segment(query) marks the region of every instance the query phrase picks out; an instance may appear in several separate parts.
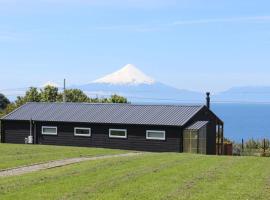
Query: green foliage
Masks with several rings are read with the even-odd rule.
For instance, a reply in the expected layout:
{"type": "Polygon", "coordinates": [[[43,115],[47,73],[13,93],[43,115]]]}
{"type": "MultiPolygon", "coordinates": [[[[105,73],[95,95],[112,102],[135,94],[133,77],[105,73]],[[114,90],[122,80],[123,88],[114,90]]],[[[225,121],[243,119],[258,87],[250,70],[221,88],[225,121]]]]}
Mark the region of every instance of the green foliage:
{"type": "MultiPolygon", "coordinates": [[[[0,106],[2,105],[3,109],[0,108],[0,117],[5,115],[11,112],[17,108],[21,106],[27,102],[62,102],[64,93],[60,93],[57,87],[51,86],[46,86],[45,88],[40,90],[40,92],[37,88],[33,87],[30,87],[26,92],[24,96],[18,96],[15,102],[11,103],[4,97],[5,96],[0,94],[0,106]]],[[[128,102],[126,98],[115,94],[113,95],[109,98],[91,98],[87,96],[84,92],[78,89],[67,89],[66,91],[65,89],[66,102],[79,102],[100,103],[126,103],[128,102]]]]}
{"type": "MultiPolygon", "coordinates": [[[[82,91],[78,89],[68,89],[65,91],[66,101],[67,102],[89,102],[89,97],[82,91]]],[[[59,96],[59,97],[60,102],[63,98],[63,93],[60,93],[59,96]]]]}
{"type": "Polygon", "coordinates": [[[59,95],[58,92],[58,88],[53,86],[48,86],[50,85],[46,86],[43,90],[42,88],[40,96],[41,96],[41,97],[40,101],[41,99],[41,102],[55,102],[59,99],[58,96],[59,95]]]}
{"type": "Polygon", "coordinates": [[[15,103],[17,106],[18,107],[26,103],[27,102],[40,102],[41,100],[41,94],[38,90],[38,89],[34,87],[30,87],[29,90],[26,91],[25,96],[18,96],[16,101],[15,102],[15,103]]]}
{"type": "Polygon", "coordinates": [[[126,98],[115,94],[114,95],[113,94],[109,100],[110,101],[112,102],[110,103],[127,103],[128,102],[126,98]]]}
{"type": "Polygon", "coordinates": [[[5,108],[9,105],[7,104],[11,104],[10,103],[9,99],[2,94],[0,92],[0,110],[2,110],[7,109],[5,108]]]}
{"type": "Polygon", "coordinates": [[[11,103],[7,105],[6,109],[5,109],[0,112],[0,117],[4,116],[8,114],[17,108],[19,107],[14,103],[11,103]]]}
{"type": "Polygon", "coordinates": [[[40,92],[36,89],[38,88],[30,87],[30,88],[27,92],[26,90],[26,94],[25,96],[26,102],[40,102],[41,100],[41,94],[43,93],[38,93],[40,92]]]}
{"type": "MultiPolygon", "coordinates": [[[[254,140],[253,138],[248,140],[245,143],[245,148],[250,149],[260,149],[264,147],[264,141],[262,140],[254,140]]],[[[270,141],[269,139],[265,139],[265,147],[266,149],[270,148],[270,141]]]]}

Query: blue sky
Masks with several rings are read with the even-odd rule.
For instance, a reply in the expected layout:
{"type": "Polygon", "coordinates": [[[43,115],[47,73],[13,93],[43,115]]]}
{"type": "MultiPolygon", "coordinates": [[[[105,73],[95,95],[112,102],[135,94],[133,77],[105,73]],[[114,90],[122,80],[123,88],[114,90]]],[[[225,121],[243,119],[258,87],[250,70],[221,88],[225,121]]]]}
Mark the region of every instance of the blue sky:
{"type": "Polygon", "coordinates": [[[158,0],[35,0],[0,0],[0,89],[17,88],[28,86],[39,86],[48,81],[61,83],[63,78],[67,78],[69,85],[87,83],[104,75],[113,72],[128,63],[134,64],[147,74],[162,82],[181,88],[199,91],[222,91],[234,86],[261,85],[270,86],[270,0],[264,0],[168,0],[164,1],[158,0]]]}

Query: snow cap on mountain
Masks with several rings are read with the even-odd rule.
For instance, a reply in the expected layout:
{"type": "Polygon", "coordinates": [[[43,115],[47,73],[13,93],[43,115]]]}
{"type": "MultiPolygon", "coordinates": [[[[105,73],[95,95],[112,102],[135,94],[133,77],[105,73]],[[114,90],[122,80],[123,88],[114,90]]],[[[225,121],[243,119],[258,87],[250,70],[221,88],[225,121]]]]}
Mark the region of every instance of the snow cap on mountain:
{"type": "Polygon", "coordinates": [[[152,78],[146,75],[132,64],[127,64],[121,69],[111,74],[105,76],[101,78],[94,81],[92,82],[94,83],[98,83],[116,85],[136,85],[145,84],[150,85],[155,83],[155,80],[152,78]]]}
{"type": "Polygon", "coordinates": [[[59,87],[59,85],[58,84],[51,81],[49,81],[40,86],[43,87],[41,88],[48,86],[59,87]]]}

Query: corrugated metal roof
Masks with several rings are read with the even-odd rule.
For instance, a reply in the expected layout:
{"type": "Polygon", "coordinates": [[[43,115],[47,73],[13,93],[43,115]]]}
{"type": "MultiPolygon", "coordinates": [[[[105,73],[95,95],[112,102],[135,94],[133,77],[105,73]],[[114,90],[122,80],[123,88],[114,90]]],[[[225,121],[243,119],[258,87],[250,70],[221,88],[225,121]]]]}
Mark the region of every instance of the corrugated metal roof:
{"type": "Polygon", "coordinates": [[[155,125],[182,126],[201,109],[203,108],[203,106],[193,105],[189,106],[185,105],[145,105],[123,104],[102,104],[80,103],[27,103],[18,109],[3,118],[5,120],[26,120],[43,121],[66,122],[77,122],[96,123],[119,124],[132,124],[155,125]]]}
{"type": "Polygon", "coordinates": [[[207,121],[198,121],[196,122],[190,126],[185,129],[189,130],[198,130],[202,128],[210,122],[207,121]]]}

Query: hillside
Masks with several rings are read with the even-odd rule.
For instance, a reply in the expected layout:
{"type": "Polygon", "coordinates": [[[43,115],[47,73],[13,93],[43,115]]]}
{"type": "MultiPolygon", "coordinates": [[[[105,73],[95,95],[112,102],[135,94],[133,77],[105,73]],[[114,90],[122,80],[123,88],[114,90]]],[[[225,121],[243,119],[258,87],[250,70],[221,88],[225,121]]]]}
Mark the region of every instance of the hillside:
{"type": "MultiPolygon", "coordinates": [[[[0,178],[0,199],[25,199],[29,200],[34,199],[107,199],[115,200],[126,199],[142,199],[146,200],[151,199],[182,199],[186,200],[193,199],[207,200],[212,199],[232,199],[270,199],[270,195],[269,191],[270,187],[270,159],[266,158],[252,157],[223,157],[173,153],[144,153],[146,154],[134,157],[112,158],[94,161],[87,161],[80,163],[19,176],[0,178]]],[[[15,146],[25,152],[30,151],[26,145],[10,145],[0,144],[0,153],[4,147],[7,156],[15,160],[24,155],[14,154],[12,150],[15,146]]],[[[46,157],[53,151],[46,151],[47,146],[33,146],[35,149],[35,155],[40,155],[40,157],[46,157]]],[[[69,150],[80,151],[80,156],[89,155],[89,152],[85,152],[85,148],[75,148],[69,147],[69,150]]],[[[49,147],[58,151],[62,151],[64,147],[49,147]]],[[[89,148],[89,151],[97,151],[93,148],[89,148]]]]}

